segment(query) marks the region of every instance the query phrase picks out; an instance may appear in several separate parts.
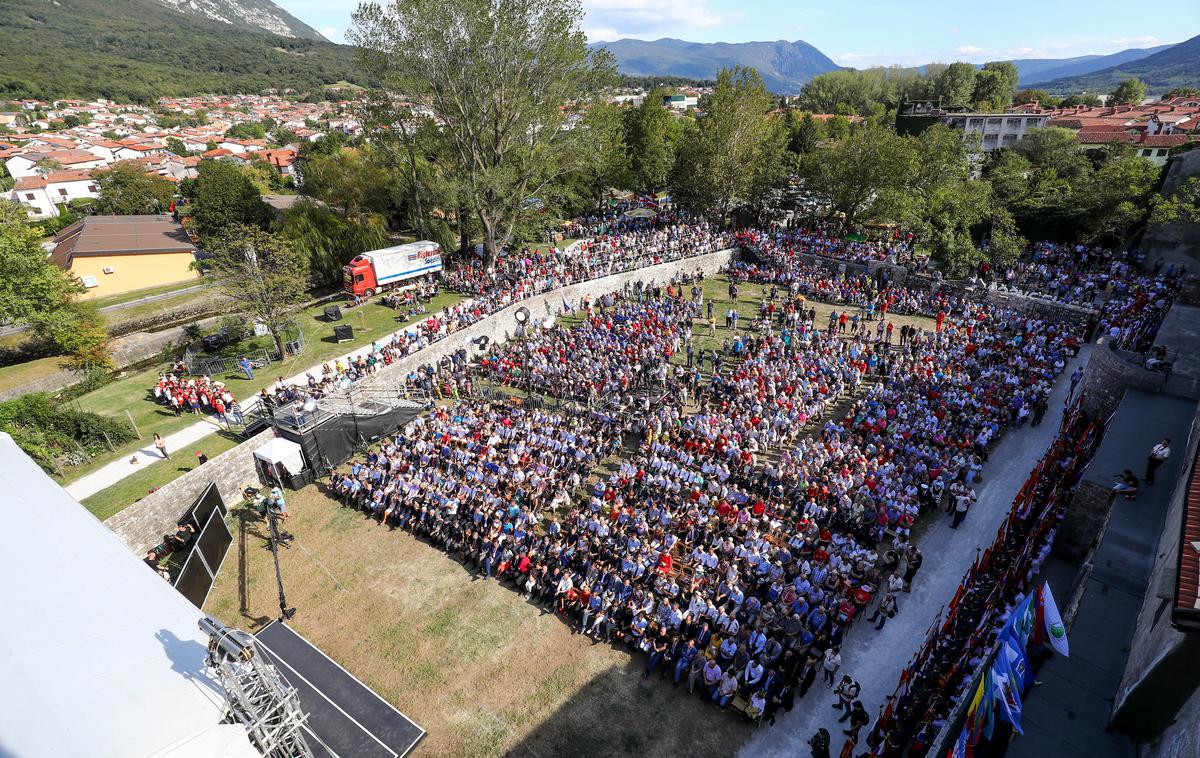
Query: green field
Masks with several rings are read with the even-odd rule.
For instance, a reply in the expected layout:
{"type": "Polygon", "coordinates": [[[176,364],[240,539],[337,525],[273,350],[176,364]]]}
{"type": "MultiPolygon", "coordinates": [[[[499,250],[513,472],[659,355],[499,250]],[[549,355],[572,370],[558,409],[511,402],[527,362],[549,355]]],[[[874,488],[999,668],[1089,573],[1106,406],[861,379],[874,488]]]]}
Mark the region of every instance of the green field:
{"type": "MultiPolygon", "coordinates": [[[[235,397],[242,401],[270,384],[279,376],[287,377],[368,344],[414,322],[397,320],[397,311],[373,303],[344,312],[344,322],[355,328],[355,341],[339,344],[332,340],[332,325],[323,321],[323,303],[297,313],[297,322],[305,335],[306,347],[301,353],[257,372],[253,380],[248,380],[239,372],[219,378],[228,383],[235,397]]],[[[120,446],[113,453],[95,458],[81,466],[65,469],[60,482],[69,483],[115,460],[126,458],[137,452],[154,433],[166,435],[195,423],[197,419],[189,415],[178,417],[154,400],[151,392],[159,373],[167,368],[166,364],[119,376],[116,381],[71,401],[82,409],[110,416],[124,417],[126,412],[130,414],[144,439],[120,446]]],[[[170,467],[157,463],[140,472],[148,488],[169,482],[179,474],[170,467]]],[[[432,313],[459,301],[459,295],[442,293],[428,307],[432,313]]],[[[102,492],[88,499],[98,498],[106,493],[102,492]]]]}

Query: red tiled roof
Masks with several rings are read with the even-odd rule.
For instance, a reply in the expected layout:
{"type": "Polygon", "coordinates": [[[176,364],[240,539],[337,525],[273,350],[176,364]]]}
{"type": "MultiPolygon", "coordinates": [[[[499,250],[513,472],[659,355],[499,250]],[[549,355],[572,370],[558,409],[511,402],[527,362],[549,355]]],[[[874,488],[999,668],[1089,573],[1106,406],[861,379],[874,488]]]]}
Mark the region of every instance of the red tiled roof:
{"type": "Polygon", "coordinates": [[[40,189],[45,188],[47,184],[46,178],[38,175],[23,177],[16,179],[14,186],[15,190],[40,189]]]}

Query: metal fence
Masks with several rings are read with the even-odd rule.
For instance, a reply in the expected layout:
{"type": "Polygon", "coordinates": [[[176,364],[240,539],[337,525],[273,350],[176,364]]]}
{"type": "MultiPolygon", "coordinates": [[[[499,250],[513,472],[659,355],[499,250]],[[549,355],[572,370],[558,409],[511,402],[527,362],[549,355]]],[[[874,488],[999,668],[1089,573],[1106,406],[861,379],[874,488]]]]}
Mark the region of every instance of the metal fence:
{"type": "MultiPolygon", "coordinates": [[[[238,362],[243,355],[258,367],[282,360],[284,356],[274,347],[245,351],[236,356],[207,355],[202,345],[189,345],[185,350],[182,358],[190,375],[204,375],[213,376],[240,372],[238,362]]],[[[297,355],[305,349],[306,342],[303,330],[297,329],[295,339],[284,342],[284,349],[287,355],[297,355]]]]}

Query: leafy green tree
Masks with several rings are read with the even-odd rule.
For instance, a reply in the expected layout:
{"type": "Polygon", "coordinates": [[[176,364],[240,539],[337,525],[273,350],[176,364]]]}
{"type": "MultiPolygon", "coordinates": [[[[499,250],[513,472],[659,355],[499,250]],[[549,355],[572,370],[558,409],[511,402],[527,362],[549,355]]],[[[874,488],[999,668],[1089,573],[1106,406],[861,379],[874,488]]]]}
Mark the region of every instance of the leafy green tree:
{"type": "Polygon", "coordinates": [[[208,240],[206,246],[209,257],[202,262],[208,274],[205,281],[230,300],[240,312],[252,320],[263,324],[271,334],[280,355],[286,355],[284,340],[285,330],[293,323],[295,310],[307,299],[306,285],[309,271],[308,256],[289,240],[269,233],[257,226],[234,223],[220,227],[220,232],[208,240]]]}
{"type": "Polygon", "coordinates": [[[1017,83],[1017,71],[1015,65],[1010,62],[987,62],[977,74],[974,87],[973,100],[976,104],[985,105],[992,111],[1002,111],[1010,105],[1017,83]]]}
{"type": "Polygon", "coordinates": [[[1146,83],[1135,77],[1129,77],[1122,80],[1108,98],[1108,104],[1127,105],[1138,105],[1144,100],[1146,92],[1146,83]]]}
{"type": "Polygon", "coordinates": [[[683,128],[682,123],[661,103],[664,91],[656,90],[645,97],[642,103],[624,113],[624,142],[628,149],[632,174],[632,189],[654,194],[666,188],[674,166],[683,128]]]}
{"type": "Polygon", "coordinates": [[[1014,105],[1022,105],[1037,102],[1042,108],[1053,108],[1057,107],[1062,103],[1061,99],[1044,90],[1036,89],[1028,89],[1018,91],[1013,98],[1014,105]]]}
{"type": "Polygon", "coordinates": [[[580,169],[578,178],[586,189],[586,195],[592,207],[598,206],[603,199],[605,191],[610,188],[623,189],[631,187],[633,183],[630,156],[625,140],[624,113],[619,107],[605,102],[596,102],[589,107],[579,126],[583,131],[579,147],[587,153],[580,169]]]}
{"type": "Polygon", "coordinates": [[[806,188],[828,206],[832,215],[839,220],[841,230],[852,229],[863,217],[869,217],[880,198],[886,193],[898,192],[902,188],[913,159],[911,147],[903,138],[883,129],[865,128],[844,139],[822,145],[815,151],[800,158],[799,171],[806,188]]]}
{"type": "Polygon", "coordinates": [[[252,181],[235,164],[217,160],[200,161],[197,178],[192,185],[193,198],[192,207],[197,230],[203,237],[218,236],[226,227],[241,226],[265,227],[270,217],[270,210],[262,200],[261,194],[252,181]]]}
{"type": "Polygon", "coordinates": [[[286,210],[279,224],[277,234],[307,256],[309,268],[313,276],[323,284],[332,285],[340,282],[343,268],[352,258],[365,251],[385,247],[388,241],[387,230],[379,217],[371,217],[364,223],[350,223],[325,205],[302,200],[286,210]]]}
{"type": "Polygon", "coordinates": [[[166,139],[165,146],[169,152],[177,156],[184,157],[192,155],[181,139],[171,136],[166,139]]]}
{"type": "Polygon", "coordinates": [[[255,140],[265,138],[267,133],[267,125],[262,122],[242,122],[231,126],[227,129],[224,136],[228,139],[238,139],[255,140]]]}
{"type": "Polygon", "coordinates": [[[360,63],[388,92],[424,102],[439,122],[462,198],[479,223],[488,266],[510,242],[527,202],[576,169],[583,158],[576,146],[581,137],[577,130],[561,128],[572,110],[563,104],[578,103],[616,79],[615,66],[607,51],[589,51],[581,26],[583,9],[573,0],[510,0],[500,3],[483,0],[396,0],[386,8],[375,3],[359,6],[349,37],[357,45],[360,63]]]}
{"type": "Polygon", "coordinates": [[[1200,88],[1188,86],[1182,87],[1174,87],[1163,94],[1161,100],[1168,100],[1179,97],[1194,98],[1200,98],[1200,88]]]}
{"type": "Polygon", "coordinates": [[[69,355],[72,367],[83,370],[108,367],[108,337],[94,308],[76,302],[75,298],[86,290],[81,283],[67,272],[50,262],[41,246],[42,228],[24,222],[11,207],[0,205],[0,325],[22,324],[30,326],[36,335],[47,340],[59,350],[69,355]]]}
{"type": "Polygon", "coordinates": [[[788,139],[788,150],[797,155],[807,154],[815,150],[818,144],[824,135],[821,123],[814,119],[812,113],[806,111],[799,118],[795,118],[795,111],[789,109],[787,113],[788,139]]]}
{"type": "Polygon", "coordinates": [[[1153,198],[1150,224],[1193,224],[1200,223],[1200,178],[1192,176],[1185,181],[1169,196],[1153,198]]]}
{"type": "Polygon", "coordinates": [[[165,213],[173,200],[175,188],[172,182],[159,176],[146,173],[137,163],[119,162],[106,171],[97,172],[94,177],[99,194],[93,205],[93,212],[100,215],[141,215],[165,213]]]}
{"type": "Polygon", "coordinates": [[[676,194],[682,202],[699,210],[710,210],[723,221],[738,200],[752,202],[765,193],[779,172],[763,173],[773,164],[781,169],[787,165],[782,159],[785,137],[780,120],[767,116],[773,104],[760,75],[753,69],[737,67],[733,69],[722,68],[718,74],[715,90],[705,106],[703,117],[698,120],[695,138],[687,142],[680,157],[676,194]],[[755,186],[757,181],[769,186],[755,186]]]}
{"type": "Polygon", "coordinates": [[[1102,105],[1101,97],[1094,93],[1081,93],[1067,96],[1059,104],[1063,107],[1086,106],[1098,106],[1102,105]]]}
{"type": "Polygon", "coordinates": [[[977,75],[977,71],[972,64],[960,62],[949,64],[935,79],[934,90],[936,96],[944,107],[968,107],[972,105],[977,75]]]}
{"type": "Polygon", "coordinates": [[[851,123],[850,119],[843,115],[838,114],[833,116],[826,120],[824,127],[825,133],[828,138],[834,140],[843,140],[849,137],[851,133],[851,123]]]}
{"type": "Polygon", "coordinates": [[[359,148],[344,148],[332,155],[313,155],[304,164],[304,190],[306,194],[321,200],[337,210],[344,219],[355,220],[363,214],[383,212],[390,201],[389,187],[392,179],[380,154],[373,147],[365,145],[359,148]]]}
{"type": "Polygon", "coordinates": [[[1133,230],[1145,222],[1150,212],[1150,197],[1162,169],[1149,161],[1144,160],[1128,149],[1113,151],[1085,180],[1078,183],[1071,198],[1081,217],[1082,235],[1085,241],[1107,240],[1123,246],[1133,230]]]}
{"type": "Polygon", "coordinates": [[[19,224],[23,224],[29,221],[29,207],[21,203],[0,197],[0,230],[10,225],[19,224]]]}
{"type": "Polygon", "coordinates": [[[1089,169],[1088,159],[1080,150],[1079,143],[1074,132],[1068,129],[1057,127],[1030,130],[1015,146],[1016,151],[1028,159],[1030,163],[1042,170],[1053,169],[1057,175],[1069,181],[1073,181],[1085,175],[1089,169]]]}

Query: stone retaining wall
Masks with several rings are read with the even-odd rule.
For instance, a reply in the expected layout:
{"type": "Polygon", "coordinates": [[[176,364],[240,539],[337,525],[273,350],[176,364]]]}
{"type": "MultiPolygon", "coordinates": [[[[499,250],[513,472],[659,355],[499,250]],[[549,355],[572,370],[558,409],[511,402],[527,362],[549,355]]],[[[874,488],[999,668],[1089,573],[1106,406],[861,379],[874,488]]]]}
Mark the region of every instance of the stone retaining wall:
{"type": "MultiPolygon", "coordinates": [[[[365,388],[400,387],[410,372],[465,347],[473,357],[480,352],[472,340],[486,335],[492,345],[510,339],[517,329],[515,314],[521,308],[529,308],[533,321],[552,317],[566,301],[576,307],[583,298],[594,299],[640,281],[648,284],[665,283],[678,274],[701,270],[707,275],[715,274],[728,265],[734,255],[733,248],[705,255],[656,265],[572,285],[522,300],[490,316],[388,366],[363,379],[358,386],[365,388]]],[[[239,501],[245,483],[257,481],[253,452],[273,436],[273,430],[267,430],[176,479],[122,510],[105,522],[135,553],[141,554],[161,541],[162,536],[172,530],[176,521],[210,482],[215,482],[227,504],[239,501]]]]}
{"type": "MultiPolygon", "coordinates": [[[[215,483],[225,502],[230,505],[240,501],[242,491],[247,483],[258,481],[254,460],[254,451],[275,436],[273,430],[268,429],[173,480],[107,519],[104,523],[139,556],[161,542],[163,535],[173,531],[173,526],[210,483],[215,483]]],[[[155,465],[172,465],[168,462],[155,465]]]]}
{"type": "MultiPolygon", "coordinates": [[[[110,340],[110,352],[115,365],[119,369],[134,365],[153,358],[169,346],[183,340],[184,326],[177,326],[154,332],[136,332],[110,340]]],[[[55,392],[79,381],[81,376],[69,370],[60,370],[38,379],[18,385],[0,389],[0,400],[10,399],[32,392],[55,392]]],[[[202,329],[218,322],[221,317],[213,317],[196,322],[202,329]]]]}
{"type": "Polygon", "coordinates": [[[1200,399],[1200,380],[1179,374],[1167,375],[1162,372],[1148,370],[1141,365],[1136,354],[1121,350],[1111,350],[1103,339],[1091,353],[1083,381],[1086,410],[1106,417],[1115,411],[1127,388],[1133,388],[1196,399],[1200,399]]]}

